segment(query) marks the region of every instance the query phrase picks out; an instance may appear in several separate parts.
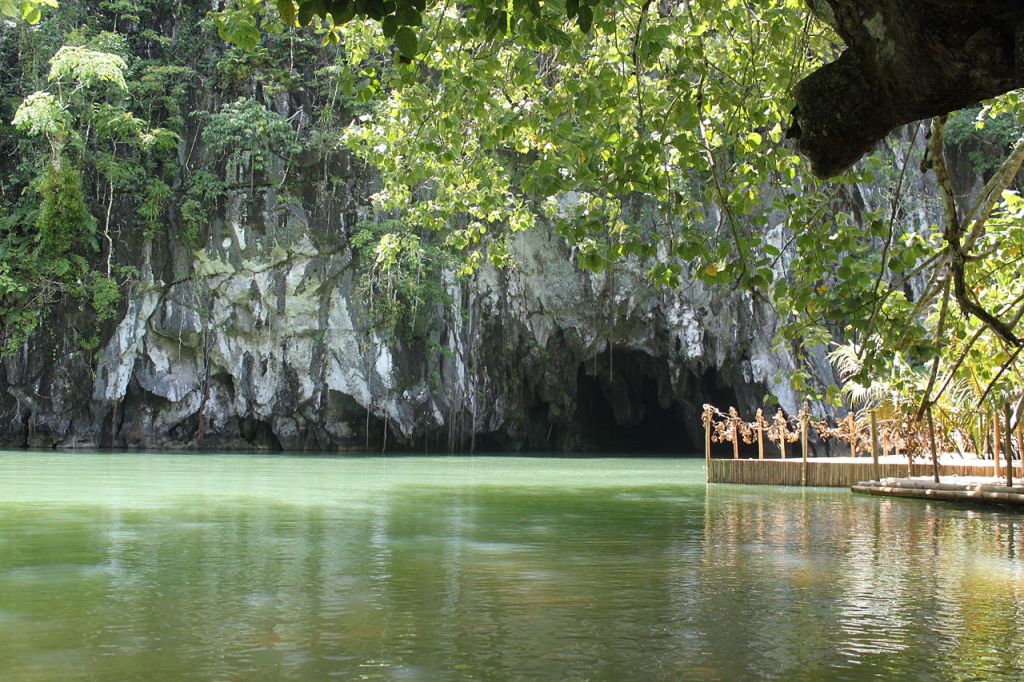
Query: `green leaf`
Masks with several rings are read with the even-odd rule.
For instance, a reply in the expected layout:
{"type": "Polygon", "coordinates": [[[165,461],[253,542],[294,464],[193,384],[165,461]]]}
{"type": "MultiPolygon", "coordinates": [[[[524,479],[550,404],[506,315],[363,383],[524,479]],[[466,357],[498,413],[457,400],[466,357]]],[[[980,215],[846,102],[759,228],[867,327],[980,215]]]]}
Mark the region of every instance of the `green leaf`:
{"type": "Polygon", "coordinates": [[[413,59],[418,52],[418,40],[414,31],[408,27],[404,26],[399,29],[395,35],[394,41],[403,57],[409,59],[413,59]]]}
{"type": "Polygon", "coordinates": [[[300,3],[297,16],[298,22],[301,26],[306,26],[310,24],[314,16],[317,15],[319,10],[318,3],[311,0],[306,0],[300,3]]]}
{"type": "Polygon", "coordinates": [[[413,6],[404,4],[399,6],[396,12],[396,16],[400,24],[406,26],[421,26],[423,22],[421,12],[413,6]]]}
{"type": "Polygon", "coordinates": [[[588,5],[580,5],[577,12],[577,20],[580,30],[585,33],[589,33],[592,27],[594,17],[592,8],[588,5]]]}
{"type": "Polygon", "coordinates": [[[355,3],[351,0],[346,0],[342,2],[334,2],[330,8],[330,13],[334,21],[335,25],[342,25],[350,21],[355,16],[356,10],[355,3]]]}
{"type": "Polygon", "coordinates": [[[26,22],[30,24],[35,24],[39,22],[42,16],[41,9],[39,6],[29,3],[22,3],[21,12],[21,18],[26,22]]]}
{"type": "Polygon", "coordinates": [[[217,14],[216,21],[218,33],[222,39],[244,49],[250,49],[259,45],[262,37],[256,22],[256,18],[250,13],[242,11],[225,11],[217,14]]]}
{"type": "Polygon", "coordinates": [[[15,19],[19,18],[28,23],[33,24],[37,23],[42,17],[42,6],[53,7],[57,6],[56,0],[0,0],[0,15],[6,16],[15,19]]]}
{"type": "Polygon", "coordinates": [[[276,5],[284,23],[289,26],[294,26],[296,23],[296,14],[294,5],[292,0],[276,0],[276,5]]]}

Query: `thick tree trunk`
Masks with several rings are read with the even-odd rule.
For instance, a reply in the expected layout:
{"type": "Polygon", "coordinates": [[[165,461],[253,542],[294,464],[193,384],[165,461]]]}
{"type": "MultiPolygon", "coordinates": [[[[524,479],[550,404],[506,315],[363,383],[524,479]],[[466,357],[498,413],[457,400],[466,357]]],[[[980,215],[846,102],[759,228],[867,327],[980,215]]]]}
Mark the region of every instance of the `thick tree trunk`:
{"type": "Polygon", "coordinates": [[[1024,4],[994,0],[810,0],[811,8],[833,25],[848,47],[841,56],[804,79],[795,88],[794,122],[788,136],[796,138],[799,150],[811,160],[814,172],[821,177],[833,176],[848,168],[896,126],[953,111],[1024,85],[1024,4]]]}

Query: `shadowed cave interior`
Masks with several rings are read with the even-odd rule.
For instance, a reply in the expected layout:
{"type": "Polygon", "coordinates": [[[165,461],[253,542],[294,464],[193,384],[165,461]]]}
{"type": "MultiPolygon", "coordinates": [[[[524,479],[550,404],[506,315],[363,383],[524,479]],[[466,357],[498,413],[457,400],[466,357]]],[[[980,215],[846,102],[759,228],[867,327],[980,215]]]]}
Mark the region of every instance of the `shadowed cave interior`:
{"type": "Polygon", "coordinates": [[[613,348],[598,355],[594,360],[580,365],[577,372],[577,408],[575,419],[579,441],[579,450],[583,452],[658,455],[694,454],[703,452],[703,441],[699,425],[700,411],[704,402],[720,405],[737,404],[737,395],[714,369],[709,369],[700,374],[691,374],[684,378],[687,399],[681,399],[673,393],[668,362],[638,350],[613,348]]]}

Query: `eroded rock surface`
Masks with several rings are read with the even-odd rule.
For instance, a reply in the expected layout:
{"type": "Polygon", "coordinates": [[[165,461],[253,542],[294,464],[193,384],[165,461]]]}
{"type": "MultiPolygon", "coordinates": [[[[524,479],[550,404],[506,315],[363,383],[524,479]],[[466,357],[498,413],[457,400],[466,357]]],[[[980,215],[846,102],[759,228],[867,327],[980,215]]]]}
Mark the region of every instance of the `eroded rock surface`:
{"type": "Polygon", "coordinates": [[[415,338],[385,338],[368,325],[358,269],[348,245],[350,228],[314,222],[313,212],[297,205],[275,222],[273,195],[263,195],[263,219],[249,223],[231,215],[212,229],[205,247],[191,250],[175,239],[140,246],[141,283],[129,296],[124,315],[94,357],[72,348],[60,326],[73,323],[67,312],[54,315],[53,351],[27,353],[7,361],[0,433],[7,443],[43,447],[277,448],[327,450],[369,448],[581,451],[632,449],[684,452],[702,443],[698,413],[704,400],[753,410],[769,389],[791,410],[797,404],[783,380],[793,358],[770,347],[776,324],[772,311],[743,294],[715,294],[697,284],[671,292],[651,288],[639,269],[621,268],[612,278],[578,271],[564,242],[543,229],[519,235],[514,242],[515,266],[507,271],[485,270],[470,283],[443,275],[452,304],[424,312],[431,317],[415,338]]]}

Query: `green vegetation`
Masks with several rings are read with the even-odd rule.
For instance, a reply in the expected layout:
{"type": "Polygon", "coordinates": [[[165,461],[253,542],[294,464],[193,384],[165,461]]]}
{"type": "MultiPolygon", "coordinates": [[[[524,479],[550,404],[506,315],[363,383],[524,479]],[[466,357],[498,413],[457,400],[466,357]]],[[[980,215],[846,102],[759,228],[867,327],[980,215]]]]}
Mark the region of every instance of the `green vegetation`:
{"type": "Polygon", "coordinates": [[[989,115],[981,106],[962,110],[950,115],[946,125],[946,137],[947,143],[961,147],[967,154],[974,170],[980,176],[989,176],[996,171],[1014,144],[1024,133],[1024,125],[1019,116],[1009,113],[996,116],[989,115]]]}
{"type": "MultiPolygon", "coordinates": [[[[975,213],[945,202],[945,219],[921,225],[905,193],[916,163],[935,166],[942,186],[941,141],[929,160],[921,157],[926,132],[917,124],[906,143],[868,158],[847,176],[826,185],[816,182],[782,142],[792,84],[832,52],[831,35],[796,3],[667,3],[636,1],[579,10],[578,3],[518,3],[495,14],[471,4],[459,12],[437,7],[414,15],[420,37],[414,61],[384,19],[379,34],[351,20],[351,10],[381,19],[361,3],[277,3],[285,24],[311,24],[344,45],[386,55],[397,42],[397,55],[372,74],[385,85],[380,104],[347,129],[344,143],[380,170],[384,188],[376,197],[380,209],[401,213],[411,227],[441,233],[472,271],[494,249],[493,263],[505,265],[507,235],[549,221],[573,247],[580,267],[601,272],[624,260],[645,265],[653,285],[672,286],[698,278],[712,285],[741,287],[773,306],[782,322],[779,342],[797,356],[836,343],[857,347],[857,372],[847,379],[870,383],[911,370],[928,377],[914,389],[904,382],[898,390],[918,406],[917,417],[955,383],[974,386],[974,400],[1017,398],[1021,379],[1014,366],[1021,343],[1013,329],[1020,317],[1019,198],[1010,188],[1020,161],[1001,164],[1022,130],[1014,93],[980,110],[953,116],[949,142],[966,147],[975,172],[993,180],[975,213]],[[880,190],[881,200],[862,201],[856,213],[836,209],[866,185],[880,190]],[[958,242],[961,226],[969,231],[967,248],[958,242]],[[951,300],[959,304],[962,315],[951,314],[951,300]],[[566,23],[575,17],[581,32],[566,23]]],[[[839,392],[808,372],[796,371],[792,383],[813,398],[839,400],[839,392]]],[[[400,14],[405,3],[382,4],[400,14]]]]}
{"type": "MultiPolygon", "coordinates": [[[[516,233],[549,225],[571,249],[578,267],[600,274],[623,266],[645,271],[651,287],[706,286],[742,290],[778,320],[778,351],[791,353],[801,367],[791,377],[794,387],[816,401],[841,401],[839,386],[813,372],[809,356],[840,344],[857,350],[846,380],[865,386],[884,382],[924,411],[951,386],[969,386],[974,401],[997,402],[1020,395],[1019,369],[1024,202],[1014,188],[1020,158],[1021,110],[1014,93],[943,123],[911,125],[843,176],[826,183],[816,180],[785,140],[794,83],[834,54],[837,39],[798,2],[540,2],[428,4],[421,0],[320,2],[237,0],[208,15],[204,3],[102,2],[98,11],[69,1],[31,33],[20,28],[22,81],[3,95],[20,103],[10,119],[19,131],[4,199],[3,315],[6,349],[17,348],[57,296],[79,295],[96,305],[111,306],[110,279],[117,277],[111,214],[148,237],[175,226],[199,244],[227,197],[273,191],[283,213],[289,199],[309,190],[309,168],[320,169],[315,190],[332,193],[345,182],[330,162],[349,152],[377,171],[372,221],[360,223],[351,237],[372,323],[391,334],[414,335],[422,309],[444,301],[443,273],[472,278],[482,267],[515,267],[510,243],[516,233]],[[980,199],[954,196],[943,159],[943,139],[966,150],[975,171],[989,183],[980,199]],[[156,31],[157,17],[192,12],[202,30],[170,37],[156,31]],[[932,168],[937,197],[911,193],[922,168],[932,168]],[[295,109],[274,104],[289,95],[303,103],[295,109]],[[214,31],[236,46],[216,44],[214,31]]],[[[40,3],[22,3],[19,11],[31,21],[40,3]]]]}
{"type": "Polygon", "coordinates": [[[116,36],[100,33],[89,44],[61,46],[51,58],[45,78],[46,88],[25,96],[10,122],[27,137],[19,151],[24,155],[17,171],[25,174],[27,185],[21,199],[5,196],[4,201],[16,201],[3,223],[2,250],[6,276],[18,285],[4,287],[2,301],[2,344],[6,352],[13,352],[35,330],[50,305],[65,298],[91,306],[98,321],[114,317],[119,301],[117,289],[131,270],[113,265],[114,240],[111,234],[110,211],[117,192],[148,177],[138,213],[151,218],[150,229],[169,190],[160,193],[161,180],[145,171],[161,164],[161,158],[176,148],[177,136],[164,128],[152,127],[132,113],[124,101],[129,94],[125,74],[129,67],[121,55],[96,49],[94,45],[121,45],[116,36]],[[108,212],[100,235],[98,224],[87,203],[82,177],[90,173],[95,185],[107,190],[108,212]],[[95,266],[89,259],[100,250],[99,237],[105,242],[105,266],[95,266]],[[36,138],[46,142],[45,153],[36,138]]]}
{"type": "Polygon", "coordinates": [[[360,281],[360,292],[366,296],[366,311],[371,328],[389,337],[400,336],[408,339],[418,336],[431,317],[449,305],[451,301],[443,283],[443,272],[454,267],[455,259],[442,245],[410,233],[400,221],[389,220],[379,223],[362,223],[358,225],[351,241],[353,250],[363,274],[360,281]]]}

